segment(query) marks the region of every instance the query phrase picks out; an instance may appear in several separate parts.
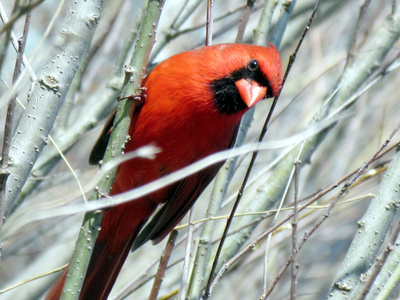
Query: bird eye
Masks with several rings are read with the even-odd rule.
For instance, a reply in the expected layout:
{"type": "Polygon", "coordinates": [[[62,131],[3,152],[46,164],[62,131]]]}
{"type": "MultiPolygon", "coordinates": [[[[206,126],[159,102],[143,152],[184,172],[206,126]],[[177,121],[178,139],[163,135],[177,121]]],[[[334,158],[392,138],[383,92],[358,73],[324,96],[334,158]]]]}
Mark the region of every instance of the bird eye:
{"type": "Polygon", "coordinates": [[[258,60],[254,59],[251,59],[248,64],[248,68],[250,71],[254,71],[258,69],[259,65],[259,64],[258,60]]]}

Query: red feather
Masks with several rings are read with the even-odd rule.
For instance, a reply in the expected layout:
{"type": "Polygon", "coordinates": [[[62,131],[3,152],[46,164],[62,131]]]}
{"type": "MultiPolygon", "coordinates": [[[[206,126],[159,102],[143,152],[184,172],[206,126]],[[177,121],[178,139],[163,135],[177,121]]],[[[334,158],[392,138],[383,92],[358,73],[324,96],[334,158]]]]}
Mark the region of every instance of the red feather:
{"type": "MultiPolygon", "coordinates": [[[[146,99],[144,105],[133,114],[130,130],[131,139],[126,146],[126,153],[145,145],[154,144],[162,150],[154,160],[139,158],[130,160],[120,165],[110,195],[115,195],[145,184],[184,167],[198,160],[216,152],[227,149],[233,145],[241,118],[248,108],[266,96],[275,96],[280,92],[282,81],[282,70],[279,54],[273,46],[267,47],[233,44],[224,44],[201,48],[176,55],[161,63],[151,71],[143,84],[146,89],[146,99]]],[[[159,190],[139,199],[109,209],[104,213],[101,229],[89,265],[81,293],[80,299],[106,299],[131,248],[135,249],[150,239],[158,242],[168,234],[183,217],[216,174],[222,164],[218,164],[201,171],[175,184],[159,190]],[[160,204],[164,205],[135,242],[142,227],[160,204]]],[[[112,122],[111,118],[91,155],[91,160],[98,160],[104,152],[112,122]]],[[[47,294],[46,299],[59,299],[66,274],[66,270],[47,294]]]]}

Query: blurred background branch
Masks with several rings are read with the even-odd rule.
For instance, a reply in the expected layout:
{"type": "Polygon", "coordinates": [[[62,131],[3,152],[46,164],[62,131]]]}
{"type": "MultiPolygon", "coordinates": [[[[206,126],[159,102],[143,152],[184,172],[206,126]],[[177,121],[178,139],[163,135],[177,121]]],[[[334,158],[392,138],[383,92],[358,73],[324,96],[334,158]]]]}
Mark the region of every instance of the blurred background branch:
{"type": "MultiPolygon", "coordinates": [[[[310,299],[360,297],[371,273],[376,280],[366,293],[368,299],[399,298],[398,245],[389,230],[400,220],[397,212],[399,171],[395,149],[400,137],[396,131],[400,107],[398,83],[400,19],[396,1],[325,0],[321,3],[312,27],[299,52],[280,98],[265,140],[274,141],[301,134],[308,128],[316,129],[312,136],[297,144],[260,152],[223,249],[217,270],[222,273],[209,299],[257,299],[265,295],[265,289],[271,288],[269,299],[290,299],[292,273],[279,271],[291,260],[293,242],[290,217],[293,211],[293,164],[296,159],[302,160],[299,172],[297,234],[299,241],[296,259],[299,267],[296,276],[298,284],[291,298],[310,299]],[[379,257],[383,257],[389,243],[393,248],[377,274],[370,265],[379,257]],[[374,158],[366,171],[361,167],[375,155],[387,138],[387,151],[374,158]],[[346,185],[354,176],[353,170],[362,170],[352,185],[346,185]],[[374,220],[382,226],[376,231],[370,220],[374,220]],[[369,246],[360,263],[359,252],[369,246]],[[226,270],[223,262],[230,262],[226,270]],[[353,274],[345,267],[352,267],[353,274]]],[[[140,27],[146,1],[105,1],[101,13],[96,5],[71,11],[70,5],[59,1],[21,1],[2,0],[1,4],[6,17],[0,27],[0,124],[5,124],[7,101],[17,95],[12,127],[9,171],[4,212],[8,218],[1,233],[0,291],[33,278],[41,277],[0,294],[1,299],[39,299],[57,275],[41,276],[65,264],[70,259],[83,214],[62,215],[18,226],[20,216],[82,203],[83,198],[76,181],[55,147],[47,141],[50,133],[86,192],[90,192],[88,185],[98,169],[87,164],[88,156],[105,119],[115,108],[124,82],[124,66],[128,64],[140,27]],[[13,69],[20,54],[12,46],[12,36],[22,37],[28,11],[31,17],[20,77],[14,82],[13,69]],[[73,18],[82,15],[81,24],[73,18]]],[[[316,1],[271,1],[221,0],[213,2],[213,44],[240,41],[264,45],[269,41],[279,47],[284,67],[294,50],[316,1]]],[[[250,154],[230,160],[196,204],[193,212],[194,228],[190,247],[187,298],[198,299],[202,294],[215,250],[250,159],[250,154]]],[[[157,41],[150,55],[148,70],[169,56],[204,44],[206,28],[206,0],[165,1],[157,33],[157,41]]],[[[165,241],[158,245],[146,244],[129,256],[112,293],[116,299],[148,299],[157,269],[157,263],[165,245],[165,241]]],[[[158,293],[160,297],[179,297],[187,228],[182,226],[158,293]]],[[[243,121],[238,143],[255,143],[270,106],[271,101],[262,101],[243,121]]]]}

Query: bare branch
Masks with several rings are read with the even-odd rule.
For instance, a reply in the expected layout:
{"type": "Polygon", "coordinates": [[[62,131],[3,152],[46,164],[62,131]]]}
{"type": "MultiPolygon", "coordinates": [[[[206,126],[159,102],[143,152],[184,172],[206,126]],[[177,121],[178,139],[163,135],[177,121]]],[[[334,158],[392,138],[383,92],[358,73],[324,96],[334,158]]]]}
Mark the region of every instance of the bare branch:
{"type": "Polygon", "coordinates": [[[148,299],[151,300],[156,300],[157,298],[158,293],[162,283],[170,256],[175,244],[177,236],[178,236],[178,231],[174,230],[173,230],[169,236],[167,244],[163,253],[161,257],[159,265],[156,276],[154,280],[153,286],[150,294],[148,299]]]}

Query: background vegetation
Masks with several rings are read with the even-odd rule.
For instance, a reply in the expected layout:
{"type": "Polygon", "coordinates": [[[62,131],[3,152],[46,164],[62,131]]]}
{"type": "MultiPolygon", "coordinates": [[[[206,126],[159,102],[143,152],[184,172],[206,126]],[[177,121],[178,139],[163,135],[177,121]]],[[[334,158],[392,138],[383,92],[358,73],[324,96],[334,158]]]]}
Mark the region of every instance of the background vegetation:
{"type": "MultiPolygon", "coordinates": [[[[397,299],[399,274],[398,216],[400,173],[400,157],[395,153],[399,140],[400,91],[398,85],[400,10],[397,1],[324,0],[320,3],[315,17],[292,66],[246,188],[218,261],[210,299],[322,299],[328,296],[339,299],[397,299]]],[[[170,1],[56,1],[52,0],[12,1],[2,0],[0,4],[2,24],[0,28],[0,109],[1,124],[11,126],[11,140],[3,133],[3,138],[11,147],[3,146],[2,159],[0,215],[6,219],[1,228],[0,299],[39,299],[58,275],[52,272],[69,262],[81,226],[84,213],[94,207],[85,204],[83,193],[88,198],[98,179],[98,168],[87,165],[88,156],[106,118],[115,108],[123,85],[125,65],[129,66],[148,5],[163,5],[155,43],[150,55],[148,69],[172,55],[205,44],[206,35],[207,0],[170,1]],[[16,102],[12,117],[6,123],[7,109],[16,102]]],[[[204,291],[218,244],[250,160],[251,152],[229,160],[227,166],[197,202],[193,210],[188,243],[188,218],[183,221],[158,296],[162,299],[198,299],[204,291]]],[[[250,12],[242,42],[264,44],[270,40],[279,48],[285,71],[315,6],[316,1],[269,1],[220,0],[213,3],[212,44],[234,42],[246,12],[250,12]]],[[[146,244],[129,256],[112,293],[112,299],[149,299],[159,260],[167,240],[157,245],[146,244]]],[[[244,145],[255,145],[272,102],[268,100],[262,102],[246,117],[241,134],[244,145]]],[[[154,34],[138,44],[151,45],[154,34]]],[[[145,55],[135,61],[147,61],[145,55]]],[[[110,205],[112,198],[102,201],[110,205]]]]}

